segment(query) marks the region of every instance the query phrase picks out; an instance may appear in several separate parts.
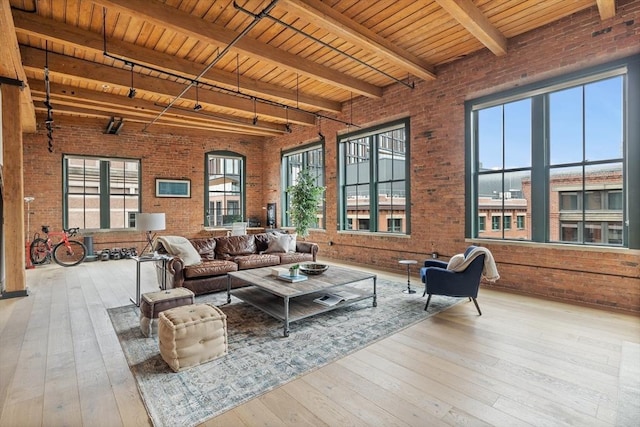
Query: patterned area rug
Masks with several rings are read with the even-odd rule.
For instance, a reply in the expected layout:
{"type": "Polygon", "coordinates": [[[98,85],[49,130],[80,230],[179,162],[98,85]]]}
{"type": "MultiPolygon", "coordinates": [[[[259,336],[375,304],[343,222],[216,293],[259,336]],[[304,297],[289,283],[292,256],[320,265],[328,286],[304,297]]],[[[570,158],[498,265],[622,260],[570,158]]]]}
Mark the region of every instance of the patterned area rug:
{"type": "MultiPolygon", "coordinates": [[[[162,359],[158,350],[157,338],[144,338],[139,327],[139,309],[133,305],[109,309],[109,314],[154,426],[192,426],[200,423],[287,382],[450,307],[460,299],[437,297],[432,300],[428,312],[423,311],[425,300],[420,289],[416,294],[404,294],[405,284],[378,279],[378,306],[373,308],[371,299],[292,323],[289,338],[283,338],[282,323],[254,308],[234,298],[230,305],[221,305],[227,301],[225,292],[198,297],[195,302],[211,302],[219,306],[227,316],[229,350],[226,356],[179,373],[173,373],[162,359]]],[[[355,285],[371,290],[371,279],[355,285]]]]}

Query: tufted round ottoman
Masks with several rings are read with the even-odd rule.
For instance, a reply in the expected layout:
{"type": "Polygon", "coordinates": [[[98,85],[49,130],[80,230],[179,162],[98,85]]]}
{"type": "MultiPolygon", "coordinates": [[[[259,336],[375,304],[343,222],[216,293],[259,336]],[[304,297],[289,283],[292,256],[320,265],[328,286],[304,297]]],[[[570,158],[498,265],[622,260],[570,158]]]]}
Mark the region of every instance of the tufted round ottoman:
{"type": "Polygon", "coordinates": [[[210,361],[226,354],[228,347],[226,324],[226,316],[220,309],[213,305],[204,303],[183,306],[170,309],[160,313],[158,332],[160,353],[163,359],[175,372],[210,361]]]}
{"type": "Polygon", "coordinates": [[[184,288],[174,288],[166,290],[147,293],[143,294],[140,303],[140,327],[143,335],[147,337],[155,336],[158,327],[157,325],[159,313],[168,309],[185,305],[189,305],[194,303],[194,294],[191,290],[184,288]]]}

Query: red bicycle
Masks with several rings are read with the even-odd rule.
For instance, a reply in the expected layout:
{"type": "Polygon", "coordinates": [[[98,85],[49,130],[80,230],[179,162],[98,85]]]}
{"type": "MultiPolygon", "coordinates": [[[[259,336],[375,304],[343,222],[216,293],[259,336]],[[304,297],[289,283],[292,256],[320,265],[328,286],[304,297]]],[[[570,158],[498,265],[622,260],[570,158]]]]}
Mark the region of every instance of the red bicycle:
{"type": "Polygon", "coordinates": [[[84,261],[86,257],[87,250],[84,244],[79,241],[68,239],[78,233],[79,228],[73,228],[65,229],[61,232],[54,232],[49,230],[49,226],[44,225],[40,228],[45,235],[45,239],[36,234],[33,241],[30,246],[30,255],[33,265],[40,265],[51,261],[51,254],[57,264],[67,267],[76,265],[84,261]],[[59,239],[58,243],[52,244],[51,236],[59,239]]]}

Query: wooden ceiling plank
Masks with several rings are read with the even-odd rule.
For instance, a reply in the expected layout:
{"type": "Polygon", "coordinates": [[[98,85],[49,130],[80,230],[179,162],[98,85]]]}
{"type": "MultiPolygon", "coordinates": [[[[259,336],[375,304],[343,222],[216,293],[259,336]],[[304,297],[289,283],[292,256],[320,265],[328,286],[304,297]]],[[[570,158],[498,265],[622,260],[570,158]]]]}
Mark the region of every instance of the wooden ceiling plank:
{"type": "Polygon", "coordinates": [[[424,80],[435,80],[435,73],[432,66],[421,59],[401,49],[362,25],[346,17],[318,0],[285,0],[286,8],[293,10],[295,14],[305,18],[309,22],[317,23],[331,33],[380,56],[401,68],[424,80]]]}
{"type": "Polygon", "coordinates": [[[503,34],[499,32],[473,3],[471,0],[434,0],[464,27],[497,56],[502,56],[507,54],[507,41],[503,34]]]}
{"type": "Polygon", "coordinates": [[[597,5],[601,20],[606,20],[615,17],[616,11],[615,0],[596,0],[597,5]]]}
{"type": "MultiPolygon", "coordinates": [[[[204,21],[179,10],[165,5],[159,1],[143,0],[93,0],[97,3],[110,9],[122,11],[134,16],[138,16],[164,27],[216,45],[222,44],[228,45],[240,34],[235,31],[204,21]]],[[[232,50],[259,58],[264,61],[281,65],[284,69],[301,73],[318,80],[332,84],[365,96],[378,98],[382,97],[382,89],[378,87],[343,74],[319,64],[304,60],[289,53],[245,37],[237,41],[232,50]]]]}
{"type": "MultiPolygon", "coordinates": [[[[64,75],[77,81],[91,81],[98,85],[104,83],[121,88],[125,92],[130,87],[131,75],[129,70],[114,68],[53,53],[49,53],[49,72],[64,75]]],[[[210,90],[200,90],[199,95],[199,102],[207,103],[245,114],[253,114],[254,108],[253,102],[249,99],[210,90]]],[[[135,88],[142,93],[147,92],[167,98],[172,99],[185,88],[183,84],[143,75],[136,75],[134,81],[135,88]]],[[[45,52],[32,48],[21,46],[21,52],[25,69],[42,70],[44,66],[45,52]]],[[[278,120],[285,120],[284,108],[258,102],[256,106],[258,114],[278,120]]],[[[304,112],[289,110],[288,119],[293,123],[310,126],[315,125],[315,116],[304,112]]],[[[195,96],[191,97],[191,91],[185,99],[195,103],[195,96]]]]}
{"type": "MultiPolygon", "coordinates": [[[[14,17],[16,24],[16,31],[20,34],[43,38],[54,42],[72,46],[78,49],[102,56],[104,45],[102,36],[98,34],[24,12],[14,10],[14,17]]],[[[138,62],[160,69],[187,77],[196,77],[201,71],[203,67],[190,61],[118,40],[109,39],[107,46],[109,53],[119,57],[134,59],[138,62]]],[[[302,107],[334,112],[340,112],[342,108],[341,103],[303,94],[292,90],[268,84],[241,76],[240,81],[241,90],[257,96],[264,96],[274,100],[287,101],[293,106],[295,102],[299,102],[302,107]]],[[[237,89],[237,74],[211,69],[201,81],[214,84],[218,83],[228,88],[237,89]]]]}

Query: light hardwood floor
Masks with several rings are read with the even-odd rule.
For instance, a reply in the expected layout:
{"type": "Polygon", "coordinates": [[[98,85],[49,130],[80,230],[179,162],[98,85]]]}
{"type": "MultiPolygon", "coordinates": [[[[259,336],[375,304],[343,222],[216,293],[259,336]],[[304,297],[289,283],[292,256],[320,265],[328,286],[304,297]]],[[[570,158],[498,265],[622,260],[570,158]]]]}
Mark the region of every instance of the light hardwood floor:
{"type": "MultiPolygon", "coordinates": [[[[482,289],[478,300],[484,314],[480,317],[471,303],[463,303],[255,399],[203,424],[207,426],[344,426],[348,425],[409,426],[469,425],[524,426],[637,426],[640,419],[640,318],[627,315],[482,289]]],[[[135,261],[122,260],[88,263],[72,268],[47,265],[27,272],[30,297],[0,300],[0,426],[150,426],[146,412],[105,309],[128,304],[135,291],[135,261]]],[[[142,292],[157,289],[150,263],[142,264],[142,292]]],[[[398,274],[379,272],[382,277],[402,281],[407,279],[399,267],[398,274]]],[[[422,295],[416,270],[411,280],[422,295]]]]}

